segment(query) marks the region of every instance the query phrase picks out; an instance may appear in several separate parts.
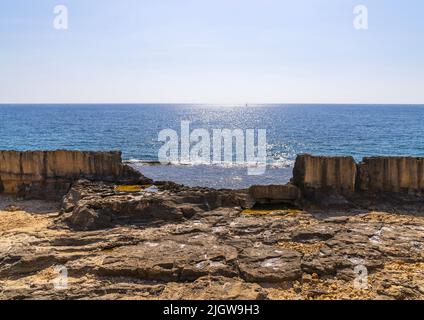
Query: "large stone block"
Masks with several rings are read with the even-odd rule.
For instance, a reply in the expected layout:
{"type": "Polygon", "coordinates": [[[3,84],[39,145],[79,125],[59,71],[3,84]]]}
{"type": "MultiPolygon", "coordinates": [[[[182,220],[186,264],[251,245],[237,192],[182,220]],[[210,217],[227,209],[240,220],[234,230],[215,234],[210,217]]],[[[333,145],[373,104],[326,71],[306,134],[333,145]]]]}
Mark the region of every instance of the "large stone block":
{"type": "Polygon", "coordinates": [[[0,192],[36,198],[55,198],[65,195],[73,181],[80,179],[98,180],[107,181],[125,180],[129,181],[134,180],[141,179],[142,175],[131,168],[122,163],[121,153],[113,151],[109,152],[98,152],[58,150],[56,151],[0,151],[0,192]]]}
{"type": "Polygon", "coordinates": [[[61,150],[57,151],[50,151],[45,153],[47,166],[46,171],[47,178],[62,177],[66,177],[72,179],[77,179],[82,177],[89,178],[103,178],[108,177],[112,178],[117,177],[120,175],[122,167],[121,154],[120,152],[94,152],[68,151],[61,150]]]}
{"type": "Polygon", "coordinates": [[[291,184],[286,185],[277,185],[257,186],[253,186],[249,188],[249,194],[251,198],[256,202],[254,203],[263,204],[288,203],[294,203],[299,197],[299,189],[295,186],[291,184]]]}
{"type": "Polygon", "coordinates": [[[424,158],[408,157],[369,157],[364,159],[358,166],[357,190],[362,192],[383,193],[402,193],[406,192],[413,193],[422,193],[424,190],[424,158]]]}
{"type": "Polygon", "coordinates": [[[351,195],[355,192],[356,168],[356,164],[353,157],[332,157],[303,155],[299,155],[296,160],[293,175],[293,181],[296,186],[300,188],[303,194],[307,196],[317,192],[322,193],[333,193],[347,196],[351,195]]]}

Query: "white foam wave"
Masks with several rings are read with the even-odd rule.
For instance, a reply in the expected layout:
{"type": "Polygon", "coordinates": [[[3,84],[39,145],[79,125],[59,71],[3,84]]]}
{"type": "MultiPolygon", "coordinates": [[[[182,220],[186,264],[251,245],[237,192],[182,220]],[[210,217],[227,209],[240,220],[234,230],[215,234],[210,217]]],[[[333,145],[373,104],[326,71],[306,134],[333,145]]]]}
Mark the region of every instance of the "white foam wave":
{"type": "MultiPolygon", "coordinates": [[[[180,166],[209,166],[213,167],[214,166],[228,168],[245,168],[261,166],[263,165],[263,163],[251,162],[227,162],[223,161],[218,163],[192,162],[171,162],[164,164],[157,161],[151,160],[133,159],[129,159],[124,162],[138,166],[153,166],[157,165],[180,166]]],[[[267,167],[276,168],[290,168],[294,166],[294,160],[284,159],[278,159],[271,162],[267,163],[267,167]]]]}

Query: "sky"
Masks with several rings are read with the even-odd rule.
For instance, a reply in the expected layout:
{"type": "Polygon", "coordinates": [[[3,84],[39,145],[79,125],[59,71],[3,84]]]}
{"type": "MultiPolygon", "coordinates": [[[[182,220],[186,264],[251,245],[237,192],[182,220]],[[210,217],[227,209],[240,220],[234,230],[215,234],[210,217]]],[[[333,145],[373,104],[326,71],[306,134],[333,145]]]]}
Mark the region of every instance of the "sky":
{"type": "Polygon", "coordinates": [[[225,104],[266,103],[391,103],[424,104],[424,1],[416,0],[163,0],[0,0],[0,103],[202,103],[225,104]],[[68,10],[68,30],[54,29],[54,7],[63,4],[68,10]],[[368,29],[354,29],[354,7],[358,5],[365,5],[368,10],[368,29]]]}

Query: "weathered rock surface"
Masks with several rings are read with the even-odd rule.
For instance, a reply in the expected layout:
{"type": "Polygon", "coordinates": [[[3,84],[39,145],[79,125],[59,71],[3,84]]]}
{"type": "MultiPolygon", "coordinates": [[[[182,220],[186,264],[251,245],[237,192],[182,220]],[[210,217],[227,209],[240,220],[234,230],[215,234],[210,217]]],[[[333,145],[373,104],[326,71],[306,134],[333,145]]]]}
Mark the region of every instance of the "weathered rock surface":
{"type": "Polygon", "coordinates": [[[246,192],[205,189],[192,189],[174,185],[165,185],[153,188],[147,188],[143,191],[135,193],[120,192],[116,184],[103,182],[93,182],[82,180],[74,185],[63,201],[62,208],[65,213],[61,219],[75,230],[92,230],[108,228],[121,224],[128,224],[177,221],[189,219],[201,212],[210,211],[219,207],[246,208],[250,206],[250,201],[246,192]]]}
{"type": "Polygon", "coordinates": [[[248,192],[185,187],[168,182],[151,186],[151,181],[121,162],[120,153],[102,153],[58,151],[52,152],[0,152],[0,191],[37,198],[67,194],[60,203],[0,197],[0,298],[7,299],[352,299],[424,299],[424,205],[421,196],[424,183],[422,158],[367,158],[357,166],[351,157],[327,157],[299,156],[294,171],[293,186],[254,186],[248,192]],[[308,200],[320,200],[299,210],[289,209],[284,205],[276,207],[278,203],[297,203],[300,191],[308,200]],[[252,208],[252,199],[259,204],[272,204],[269,210],[252,208]],[[123,191],[135,186],[136,192],[123,191]]]}
{"type": "Polygon", "coordinates": [[[0,299],[36,299],[43,298],[66,299],[424,299],[424,217],[421,210],[395,214],[362,210],[350,211],[331,211],[325,210],[305,211],[286,209],[268,211],[251,209],[247,212],[236,206],[228,206],[229,199],[221,199],[220,190],[210,196],[208,190],[195,190],[176,187],[154,193],[139,194],[117,192],[107,183],[95,184],[82,180],[64,202],[64,212],[60,213],[58,204],[1,198],[0,209],[12,206],[18,210],[0,211],[0,299]],[[101,221],[109,228],[89,231],[77,231],[60,222],[80,215],[84,207],[107,219],[101,221]],[[181,205],[194,210],[189,214],[168,212],[172,206],[158,205],[168,201],[176,208],[181,205]],[[158,202],[151,211],[132,207],[133,203],[143,204],[149,200],[158,202]],[[61,281],[59,270],[67,270],[66,287],[61,281]],[[360,278],[363,270],[367,272],[367,278],[360,278]]]}
{"type": "Polygon", "coordinates": [[[300,197],[300,191],[297,187],[292,184],[287,184],[285,185],[275,185],[257,186],[253,186],[249,188],[249,193],[250,197],[254,200],[256,204],[268,204],[295,203],[300,197]]]}

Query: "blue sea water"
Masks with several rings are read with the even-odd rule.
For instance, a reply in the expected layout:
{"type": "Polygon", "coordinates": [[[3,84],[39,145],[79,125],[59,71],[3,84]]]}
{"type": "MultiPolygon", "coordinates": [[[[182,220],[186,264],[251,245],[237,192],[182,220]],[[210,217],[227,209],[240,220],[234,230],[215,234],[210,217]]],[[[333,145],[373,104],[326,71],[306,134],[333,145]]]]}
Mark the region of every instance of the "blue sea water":
{"type": "Polygon", "coordinates": [[[424,156],[424,105],[250,105],[246,106],[188,105],[119,105],[0,105],[0,149],[9,150],[43,150],[64,149],[87,150],[122,150],[124,160],[132,160],[135,166],[148,176],[158,180],[171,180],[189,185],[237,188],[256,184],[285,183],[290,179],[293,162],[297,154],[306,153],[325,155],[350,155],[359,160],[364,156],[379,155],[397,155],[424,156]],[[173,129],[179,132],[182,120],[190,121],[190,129],[205,128],[212,133],[212,129],[267,129],[267,148],[269,167],[263,176],[248,176],[246,168],[240,166],[218,165],[178,166],[155,166],[147,165],[139,160],[157,161],[158,149],[164,144],[158,141],[158,134],[163,129],[173,129]]]}

